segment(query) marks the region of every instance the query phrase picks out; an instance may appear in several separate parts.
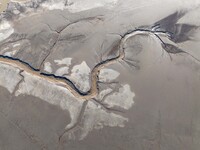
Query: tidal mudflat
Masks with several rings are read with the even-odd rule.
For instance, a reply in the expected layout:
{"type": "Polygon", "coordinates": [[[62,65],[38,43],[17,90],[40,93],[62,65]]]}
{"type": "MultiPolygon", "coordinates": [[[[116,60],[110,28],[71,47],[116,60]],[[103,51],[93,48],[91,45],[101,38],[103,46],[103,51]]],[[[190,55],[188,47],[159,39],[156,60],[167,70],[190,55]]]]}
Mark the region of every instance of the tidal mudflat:
{"type": "Polygon", "coordinates": [[[56,150],[81,150],[168,150],[199,150],[200,144],[200,61],[200,31],[199,24],[200,2],[194,0],[190,1],[182,0],[169,0],[165,1],[153,0],[147,1],[133,0],[40,0],[3,2],[8,4],[0,16],[0,150],[13,150],[17,149],[24,150],[56,150]]]}

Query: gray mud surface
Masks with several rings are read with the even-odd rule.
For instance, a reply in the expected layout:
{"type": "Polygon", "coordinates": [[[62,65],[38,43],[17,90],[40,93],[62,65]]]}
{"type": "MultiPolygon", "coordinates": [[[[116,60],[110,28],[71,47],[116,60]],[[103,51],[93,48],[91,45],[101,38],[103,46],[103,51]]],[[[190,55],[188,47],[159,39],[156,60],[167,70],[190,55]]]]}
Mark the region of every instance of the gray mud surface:
{"type": "Polygon", "coordinates": [[[0,8],[6,10],[0,14],[0,150],[200,150],[200,33],[200,2],[194,0],[190,1],[184,0],[169,0],[165,1],[153,0],[148,1],[132,0],[67,0],[33,0],[28,1],[10,1],[6,9],[2,4],[0,8]],[[96,68],[100,70],[95,72],[96,68]]]}

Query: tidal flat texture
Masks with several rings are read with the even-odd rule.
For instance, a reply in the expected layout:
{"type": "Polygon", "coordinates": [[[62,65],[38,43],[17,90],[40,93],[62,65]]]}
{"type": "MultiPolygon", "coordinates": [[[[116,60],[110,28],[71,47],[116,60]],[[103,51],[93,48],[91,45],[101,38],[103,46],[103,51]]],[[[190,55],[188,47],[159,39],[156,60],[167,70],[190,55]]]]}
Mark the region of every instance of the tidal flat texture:
{"type": "Polygon", "coordinates": [[[200,14],[200,0],[194,0],[110,0],[9,0],[0,2],[0,139],[0,150],[200,150],[200,145],[200,14]]]}

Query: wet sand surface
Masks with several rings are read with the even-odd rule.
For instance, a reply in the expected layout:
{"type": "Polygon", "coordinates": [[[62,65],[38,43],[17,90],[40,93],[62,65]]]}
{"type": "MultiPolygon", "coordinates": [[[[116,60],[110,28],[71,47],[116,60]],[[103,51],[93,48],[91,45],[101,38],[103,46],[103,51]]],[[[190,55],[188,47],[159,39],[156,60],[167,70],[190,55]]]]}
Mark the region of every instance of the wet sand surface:
{"type": "Polygon", "coordinates": [[[151,1],[147,2],[134,0],[84,1],[76,0],[66,1],[42,1],[38,0],[21,3],[12,2],[0,18],[0,108],[0,149],[5,150],[26,149],[37,150],[66,150],[150,150],[199,150],[200,144],[200,92],[200,57],[198,49],[200,44],[199,37],[200,33],[198,19],[199,5],[197,1],[188,2],[179,0],[162,2],[162,7],[160,1],[151,1]]]}

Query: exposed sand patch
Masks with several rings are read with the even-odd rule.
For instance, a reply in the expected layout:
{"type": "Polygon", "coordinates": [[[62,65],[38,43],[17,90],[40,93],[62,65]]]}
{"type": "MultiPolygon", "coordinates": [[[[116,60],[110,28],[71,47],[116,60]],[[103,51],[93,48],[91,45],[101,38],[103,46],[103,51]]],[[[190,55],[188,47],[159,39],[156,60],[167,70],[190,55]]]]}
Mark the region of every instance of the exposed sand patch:
{"type": "Polygon", "coordinates": [[[14,30],[11,26],[8,21],[3,21],[2,23],[1,21],[0,28],[0,41],[2,41],[9,37],[14,31],[14,30]]]}
{"type": "Polygon", "coordinates": [[[65,3],[64,1],[60,1],[50,0],[52,1],[48,1],[42,4],[41,6],[50,10],[58,9],[63,10],[66,8],[65,3]]]}
{"type": "Polygon", "coordinates": [[[115,92],[114,94],[110,95],[105,99],[104,103],[108,105],[110,107],[116,107],[114,106],[120,107],[124,109],[128,109],[131,108],[134,103],[133,99],[135,96],[135,95],[131,90],[129,85],[127,84],[123,85],[119,90],[119,92],[115,92]]]}
{"type": "Polygon", "coordinates": [[[110,8],[111,6],[111,8],[119,1],[117,0],[92,0],[94,1],[88,0],[69,0],[69,4],[73,4],[72,5],[68,7],[69,11],[74,12],[78,12],[91,9],[99,7],[105,7],[110,8]]]}
{"type": "Polygon", "coordinates": [[[89,79],[90,81],[89,75],[90,77],[91,70],[85,61],[84,60],[81,64],[77,65],[75,65],[71,71],[70,79],[71,79],[75,82],[76,86],[78,86],[80,90],[85,92],[89,90],[90,88],[90,83],[89,79]]]}
{"type": "Polygon", "coordinates": [[[17,51],[18,50],[12,50],[14,51],[6,52],[5,51],[4,55],[7,56],[11,57],[15,55],[17,51]]]}
{"type": "Polygon", "coordinates": [[[51,63],[49,62],[45,62],[44,65],[44,71],[49,72],[47,73],[52,73],[51,63]]]}
{"type": "Polygon", "coordinates": [[[81,133],[76,137],[73,132],[69,133],[69,138],[77,138],[80,140],[84,139],[88,134],[90,132],[94,129],[100,129],[104,127],[104,126],[113,127],[124,127],[124,123],[128,121],[128,119],[122,116],[115,114],[111,112],[108,112],[106,111],[96,104],[90,101],[89,101],[85,110],[80,127],[77,131],[81,133]]]}
{"type": "Polygon", "coordinates": [[[70,66],[71,64],[72,58],[64,58],[60,60],[54,60],[54,62],[58,65],[63,65],[70,66]]]}
{"type": "Polygon", "coordinates": [[[14,48],[20,46],[20,43],[17,43],[13,45],[14,48]]]}
{"type": "Polygon", "coordinates": [[[101,69],[99,76],[99,80],[103,82],[110,82],[116,79],[120,74],[120,73],[112,69],[110,69],[104,68],[106,69],[101,69]]]}
{"type": "Polygon", "coordinates": [[[69,67],[62,67],[58,69],[57,69],[55,73],[55,75],[60,76],[62,76],[69,73],[69,67]]]}
{"type": "Polygon", "coordinates": [[[91,9],[99,7],[104,7],[111,8],[116,4],[118,0],[100,0],[102,1],[96,0],[92,0],[94,1],[88,0],[70,0],[66,3],[65,1],[61,1],[51,0],[52,1],[44,2],[42,5],[42,7],[49,9],[49,10],[60,9],[62,10],[67,9],[71,12],[73,13],[82,11],[91,9]]]}
{"type": "Polygon", "coordinates": [[[108,94],[113,91],[111,88],[107,88],[109,89],[102,90],[97,96],[97,100],[101,100],[100,101],[108,94]]]}

